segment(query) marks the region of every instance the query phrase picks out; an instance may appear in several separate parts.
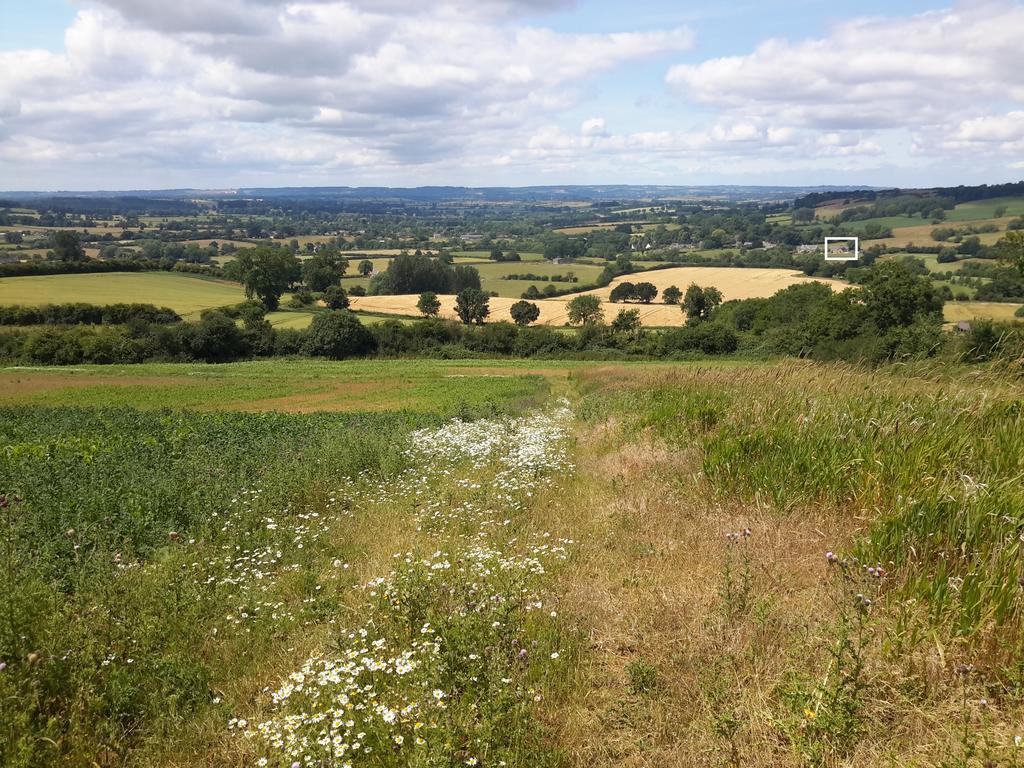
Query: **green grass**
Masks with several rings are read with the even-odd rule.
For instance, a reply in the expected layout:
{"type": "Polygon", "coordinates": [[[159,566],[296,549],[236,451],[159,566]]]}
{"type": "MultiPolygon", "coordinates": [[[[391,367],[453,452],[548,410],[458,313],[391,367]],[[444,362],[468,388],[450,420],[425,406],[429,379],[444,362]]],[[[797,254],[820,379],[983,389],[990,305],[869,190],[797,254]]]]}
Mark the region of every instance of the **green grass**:
{"type": "Polygon", "coordinates": [[[501,375],[494,375],[494,363],[467,361],[398,360],[346,361],[342,362],[273,360],[217,365],[149,364],[130,366],[86,366],[71,368],[0,368],[0,404],[24,404],[104,407],[128,404],[139,409],[184,408],[207,410],[358,411],[403,410],[451,415],[466,411],[487,410],[489,403],[524,402],[546,392],[549,384],[537,367],[513,361],[500,363],[501,375]]]}
{"type": "MultiPolygon", "coordinates": [[[[903,597],[923,601],[939,624],[956,634],[984,633],[994,626],[1013,627],[1020,618],[1018,527],[1024,519],[1024,493],[1018,480],[1024,469],[1024,411],[1014,390],[941,381],[928,388],[891,373],[841,375],[837,369],[823,366],[777,374],[768,391],[760,373],[752,371],[732,376],[683,374],[683,378],[599,396],[584,409],[626,415],[637,429],[652,430],[677,448],[699,451],[703,475],[718,495],[767,504],[783,512],[811,508],[869,511],[858,547],[864,557],[890,564],[898,573],[903,597]],[[950,579],[964,580],[959,593],[949,589],[950,579]]],[[[1004,638],[1011,648],[1019,639],[1014,631],[1004,638]]]]}
{"type": "Polygon", "coordinates": [[[975,220],[994,218],[997,208],[1006,208],[1005,216],[1024,216],[1024,198],[1018,197],[1004,197],[958,204],[953,211],[947,211],[946,222],[967,222],[975,220]]]}
{"type": "Polygon", "coordinates": [[[888,217],[879,217],[858,221],[845,222],[842,226],[844,230],[848,230],[856,234],[863,232],[865,226],[869,224],[877,224],[884,228],[893,229],[904,227],[919,226],[928,224],[931,220],[915,216],[890,216],[888,217]]]}
{"type": "Polygon", "coordinates": [[[293,310],[282,310],[274,312],[267,313],[266,318],[271,325],[276,328],[303,329],[309,326],[313,317],[313,313],[293,310]]]}
{"type": "MultiPolygon", "coordinates": [[[[457,258],[468,260],[490,262],[490,251],[479,251],[467,250],[465,251],[452,251],[452,255],[457,258]]],[[[535,262],[544,261],[543,254],[538,252],[520,252],[520,257],[523,262],[535,262]]]]}
{"type": "Polygon", "coordinates": [[[572,272],[578,277],[580,285],[592,283],[602,271],[600,267],[582,264],[553,264],[548,262],[506,263],[493,263],[475,265],[480,274],[482,289],[488,292],[497,292],[501,297],[518,298],[532,284],[537,285],[539,290],[543,290],[544,286],[550,284],[558,288],[572,287],[572,283],[529,280],[513,280],[503,279],[505,275],[529,273],[543,276],[562,275],[572,272]]]}
{"type": "MultiPolygon", "coordinates": [[[[370,632],[360,656],[398,654],[417,663],[407,675],[360,670],[347,694],[365,703],[348,711],[368,734],[357,737],[385,755],[397,748],[396,731],[410,740],[403,754],[432,752],[431,765],[464,763],[466,754],[499,754],[516,764],[555,765],[528,706],[517,701],[517,689],[545,690],[565,674],[552,650],[571,651],[572,638],[561,634],[552,618],[529,615],[528,606],[542,579],[530,563],[552,559],[546,545],[520,545],[515,529],[489,537],[489,551],[462,542],[460,525],[426,517],[415,531],[409,472],[459,511],[487,499],[476,489],[499,469],[465,464],[457,454],[418,460],[404,451],[412,428],[437,427],[440,414],[287,415],[53,408],[0,408],[1,476],[4,568],[0,570],[4,607],[0,636],[0,762],[13,768],[58,764],[218,764],[239,758],[248,765],[261,753],[284,759],[277,747],[233,730],[229,717],[267,717],[267,681],[363,642],[337,625],[370,632]],[[394,728],[375,712],[376,703],[418,702],[416,726],[407,716],[394,728]],[[459,565],[443,574],[428,561],[387,562],[392,547],[459,565]],[[507,651],[513,640],[538,651],[529,668],[507,651]],[[383,566],[386,588],[357,589],[383,566]],[[470,480],[463,486],[448,476],[454,472],[470,480]]],[[[285,711],[317,710],[324,704],[294,696],[285,711]]]]}
{"type": "Polygon", "coordinates": [[[167,272],[145,272],[141,273],[101,273],[0,278],[0,304],[19,304],[34,305],[50,303],[83,302],[101,305],[124,302],[150,303],[171,308],[184,317],[194,318],[204,309],[239,303],[245,299],[244,290],[240,285],[228,282],[167,272]]]}

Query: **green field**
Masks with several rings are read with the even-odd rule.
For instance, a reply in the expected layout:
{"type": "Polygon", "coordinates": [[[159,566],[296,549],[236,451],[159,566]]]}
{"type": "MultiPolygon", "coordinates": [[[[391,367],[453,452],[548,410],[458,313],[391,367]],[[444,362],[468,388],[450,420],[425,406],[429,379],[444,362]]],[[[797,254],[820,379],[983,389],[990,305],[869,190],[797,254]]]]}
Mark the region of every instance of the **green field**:
{"type": "Polygon", "coordinates": [[[537,766],[541,768],[702,765],[799,766],[905,765],[938,766],[1014,765],[1022,715],[1020,533],[1024,512],[1024,426],[1019,383],[992,370],[898,366],[879,370],[804,361],[677,364],[410,360],[348,361],[281,360],[219,365],[154,365],[0,370],[0,594],[0,765],[334,767],[339,744],[359,744],[353,766],[537,766]]]}
{"type": "Polygon", "coordinates": [[[481,286],[484,291],[495,292],[501,297],[517,298],[532,285],[536,285],[541,290],[549,284],[561,289],[592,283],[602,271],[600,267],[583,264],[555,264],[548,262],[534,262],[520,263],[514,262],[498,263],[491,263],[475,265],[481,276],[481,286]],[[571,272],[579,278],[579,284],[532,280],[513,280],[503,279],[505,275],[530,273],[541,276],[564,275],[571,272]]]}
{"type": "Polygon", "coordinates": [[[1016,197],[1006,197],[958,204],[953,211],[947,211],[946,221],[953,222],[965,222],[984,219],[995,218],[996,208],[1006,208],[1005,216],[1024,216],[1024,198],[1016,197]]]}
{"type": "Polygon", "coordinates": [[[296,310],[280,310],[282,311],[271,312],[266,314],[266,319],[273,327],[278,328],[303,329],[309,326],[313,317],[313,313],[296,310]]]}
{"type": "Polygon", "coordinates": [[[240,303],[245,299],[243,288],[235,283],[167,272],[145,272],[141,273],[101,273],[0,278],[0,304],[19,304],[32,305],[54,303],[77,302],[108,304],[123,302],[150,303],[171,308],[184,317],[194,318],[204,309],[240,303]]]}
{"type": "MultiPolygon", "coordinates": [[[[465,251],[453,251],[452,255],[458,259],[460,258],[468,260],[490,262],[490,251],[477,251],[467,250],[465,251]]],[[[535,262],[544,261],[543,253],[535,252],[520,252],[520,259],[524,262],[535,262]]]]}
{"type": "Polygon", "coordinates": [[[144,409],[177,407],[201,409],[364,411],[397,410],[457,412],[461,408],[486,409],[488,403],[517,400],[549,387],[548,377],[556,381],[566,378],[571,365],[540,366],[511,360],[500,364],[469,361],[391,361],[341,362],[276,360],[218,365],[149,364],[129,366],[86,366],[71,368],[0,368],[0,405],[17,403],[80,406],[113,406],[125,404],[144,409]]]}

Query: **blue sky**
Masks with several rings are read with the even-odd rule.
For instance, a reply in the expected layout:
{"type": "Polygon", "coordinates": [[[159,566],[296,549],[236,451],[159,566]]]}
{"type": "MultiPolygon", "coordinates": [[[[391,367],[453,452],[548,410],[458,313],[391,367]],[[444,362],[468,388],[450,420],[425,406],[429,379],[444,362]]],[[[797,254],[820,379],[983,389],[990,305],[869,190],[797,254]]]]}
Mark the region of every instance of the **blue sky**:
{"type": "Polygon", "coordinates": [[[1010,0],[940,3],[915,0],[844,3],[807,0],[726,4],[593,0],[455,0],[430,4],[415,0],[45,0],[0,2],[0,146],[0,189],[63,189],[316,184],[455,184],[674,183],[927,185],[1008,181],[1024,177],[1024,8],[1010,0]]]}

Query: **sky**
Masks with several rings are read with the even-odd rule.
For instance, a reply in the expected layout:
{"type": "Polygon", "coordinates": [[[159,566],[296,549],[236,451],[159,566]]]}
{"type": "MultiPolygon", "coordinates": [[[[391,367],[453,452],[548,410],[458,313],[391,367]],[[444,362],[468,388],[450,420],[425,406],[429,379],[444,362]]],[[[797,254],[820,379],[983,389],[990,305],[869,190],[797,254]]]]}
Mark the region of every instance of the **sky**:
{"type": "Polygon", "coordinates": [[[714,4],[701,0],[38,0],[0,0],[0,190],[216,188],[251,186],[670,184],[934,186],[1024,180],[1024,3],[1003,0],[945,3],[926,0],[756,0],[714,4]]]}

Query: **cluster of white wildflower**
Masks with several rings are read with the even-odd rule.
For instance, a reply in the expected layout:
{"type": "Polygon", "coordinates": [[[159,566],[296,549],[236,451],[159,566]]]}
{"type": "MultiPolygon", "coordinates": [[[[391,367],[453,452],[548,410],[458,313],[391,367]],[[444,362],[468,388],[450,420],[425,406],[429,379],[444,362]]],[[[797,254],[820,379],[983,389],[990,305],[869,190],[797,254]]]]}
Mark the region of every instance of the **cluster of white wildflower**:
{"type": "Polygon", "coordinates": [[[363,504],[410,503],[423,528],[436,537],[440,546],[428,556],[411,551],[395,555],[392,571],[361,585],[368,599],[367,620],[360,629],[340,634],[332,654],[308,659],[274,690],[268,690],[270,715],[256,723],[233,721],[230,725],[258,742],[265,751],[260,765],[301,766],[326,765],[349,766],[378,762],[383,755],[403,755],[401,763],[413,762],[416,751],[449,750],[446,759],[473,765],[481,754],[471,742],[452,747],[450,709],[456,701],[476,712],[477,702],[500,700],[528,703],[541,699],[526,674],[533,657],[558,660],[558,651],[548,647],[537,649],[523,638],[525,615],[543,610],[543,578],[552,563],[566,559],[571,542],[543,534],[527,537],[489,533],[508,529],[526,499],[570,468],[566,446],[568,409],[516,419],[457,422],[413,433],[407,455],[413,467],[366,493],[363,504]],[[438,487],[454,487],[458,499],[444,498],[438,487]]]}

